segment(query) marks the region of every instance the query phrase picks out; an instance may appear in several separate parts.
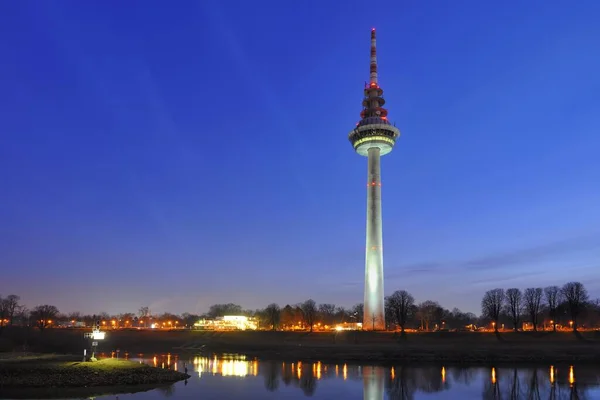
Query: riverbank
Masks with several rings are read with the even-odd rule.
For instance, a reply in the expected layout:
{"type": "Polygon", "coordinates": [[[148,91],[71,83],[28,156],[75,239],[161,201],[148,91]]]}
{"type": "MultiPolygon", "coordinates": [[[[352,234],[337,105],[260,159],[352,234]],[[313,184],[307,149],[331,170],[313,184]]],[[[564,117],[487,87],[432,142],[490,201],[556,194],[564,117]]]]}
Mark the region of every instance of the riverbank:
{"type": "MultiPolygon", "coordinates": [[[[72,356],[32,355],[11,356],[0,359],[0,393],[4,396],[6,390],[26,388],[30,390],[41,387],[46,392],[56,388],[118,388],[129,387],[133,390],[141,388],[147,390],[152,386],[170,384],[188,378],[187,374],[171,370],[151,367],[145,364],[125,360],[105,359],[94,362],[81,362],[81,358],[72,356]]],[[[64,390],[60,390],[63,395],[64,390]]]]}
{"type": "MultiPolygon", "coordinates": [[[[221,332],[181,330],[166,331],[150,330],[108,330],[105,340],[100,343],[99,351],[109,355],[118,349],[122,357],[154,356],[169,353],[183,355],[206,355],[228,353],[239,353],[260,359],[297,360],[312,360],[324,362],[342,362],[397,363],[408,362],[479,363],[600,363],[600,331],[590,331],[577,333],[569,332],[502,332],[497,335],[491,332],[446,332],[408,333],[404,339],[398,333],[388,332],[345,331],[339,332],[292,332],[246,331],[221,332]]],[[[41,351],[80,353],[90,342],[83,338],[83,330],[53,329],[31,337],[29,343],[41,351]]]]}
{"type": "Polygon", "coordinates": [[[561,363],[600,364],[600,339],[592,332],[587,335],[568,332],[525,333],[521,332],[508,332],[497,335],[493,333],[471,332],[460,333],[448,332],[408,334],[404,339],[398,334],[383,332],[345,332],[345,335],[326,335],[314,338],[309,334],[303,337],[292,337],[287,340],[273,336],[262,341],[254,340],[243,340],[243,336],[223,335],[206,340],[200,340],[181,347],[181,351],[212,353],[240,353],[261,359],[320,361],[326,363],[353,362],[387,364],[412,363],[477,364],[498,364],[509,363],[514,364],[561,363]]]}

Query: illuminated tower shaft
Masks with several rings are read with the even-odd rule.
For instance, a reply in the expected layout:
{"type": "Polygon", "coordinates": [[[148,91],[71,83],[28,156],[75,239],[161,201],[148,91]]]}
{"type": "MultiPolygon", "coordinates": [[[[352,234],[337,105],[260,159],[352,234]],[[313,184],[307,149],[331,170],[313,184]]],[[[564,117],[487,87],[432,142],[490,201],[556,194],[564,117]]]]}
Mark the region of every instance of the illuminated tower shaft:
{"type": "Polygon", "coordinates": [[[349,139],[358,154],[368,157],[367,206],[364,307],[363,329],[372,330],[385,330],[384,289],[382,224],[381,197],[381,179],[380,158],[391,151],[400,133],[398,129],[387,120],[387,111],[383,106],[385,102],[382,90],[378,83],[375,30],[373,28],[371,36],[370,79],[364,90],[363,109],[361,113],[361,119],[355,128],[349,133],[349,139]]]}
{"type": "Polygon", "coordinates": [[[364,304],[364,315],[363,328],[372,330],[385,328],[384,312],[383,261],[383,256],[381,193],[380,148],[371,146],[368,150],[367,216],[366,227],[365,283],[364,304]]]}

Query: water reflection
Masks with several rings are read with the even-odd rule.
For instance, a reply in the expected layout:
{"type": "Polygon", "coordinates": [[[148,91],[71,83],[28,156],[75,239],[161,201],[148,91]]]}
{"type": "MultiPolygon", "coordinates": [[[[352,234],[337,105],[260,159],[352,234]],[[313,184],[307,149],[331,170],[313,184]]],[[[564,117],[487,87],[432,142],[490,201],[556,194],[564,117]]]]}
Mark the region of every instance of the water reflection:
{"type": "Polygon", "coordinates": [[[593,399],[600,395],[600,374],[598,370],[582,369],[582,380],[585,384],[576,384],[575,371],[574,366],[559,368],[551,365],[549,369],[532,367],[524,369],[512,368],[492,369],[492,378],[483,387],[482,399],[530,399],[535,400],[540,399],[571,399],[571,400],[588,398],[588,391],[595,391],[593,399]]]}
{"type": "Polygon", "coordinates": [[[245,356],[241,355],[234,355],[221,358],[215,357],[211,359],[204,357],[195,357],[193,360],[193,364],[199,377],[202,377],[202,374],[209,373],[213,375],[219,374],[225,377],[231,376],[244,377],[249,375],[256,376],[258,375],[258,362],[255,360],[251,361],[247,360],[245,356]]]}
{"type": "Polygon", "coordinates": [[[306,396],[319,396],[320,390],[325,398],[338,391],[362,389],[363,400],[404,399],[417,399],[427,393],[427,398],[435,399],[438,393],[447,392],[443,398],[520,399],[575,399],[600,398],[600,370],[569,365],[557,365],[513,368],[502,366],[478,367],[474,368],[443,365],[415,366],[398,365],[386,366],[363,366],[344,363],[328,364],[318,361],[312,362],[299,360],[294,362],[272,361],[260,361],[239,355],[231,355],[204,357],[197,356],[190,359],[180,360],[174,355],[159,355],[143,361],[150,364],[183,371],[189,366],[193,385],[177,384],[180,389],[176,392],[172,389],[163,389],[162,395],[171,397],[200,396],[207,390],[216,390],[225,393],[236,385],[242,386],[241,382],[257,382],[262,388],[262,393],[277,398],[285,393],[286,398],[300,398],[306,396]]]}
{"type": "Polygon", "coordinates": [[[385,369],[382,367],[367,366],[363,368],[363,400],[382,400],[384,392],[384,377],[385,369]]]}

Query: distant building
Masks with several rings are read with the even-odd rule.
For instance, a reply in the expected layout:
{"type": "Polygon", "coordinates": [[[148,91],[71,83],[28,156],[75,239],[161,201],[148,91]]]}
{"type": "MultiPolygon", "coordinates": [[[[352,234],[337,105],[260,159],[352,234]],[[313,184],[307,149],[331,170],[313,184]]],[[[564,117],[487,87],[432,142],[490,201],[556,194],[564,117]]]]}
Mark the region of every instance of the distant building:
{"type": "Polygon", "coordinates": [[[347,322],[343,322],[345,323],[337,324],[334,329],[337,331],[352,330],[361,330],[363,325],[363,324],[359,322],[359,323],[352,322],[352,323],[347,322]]]}
{"type": "Polygon", "coordinates": [[[224,316],[213,319],[204,319],[200,320],[194,324],[194,328],[205,330],[216,330],[220,331],[231,330],[256,330],[258,326],[256,319],[243,316],[224,316]]]}

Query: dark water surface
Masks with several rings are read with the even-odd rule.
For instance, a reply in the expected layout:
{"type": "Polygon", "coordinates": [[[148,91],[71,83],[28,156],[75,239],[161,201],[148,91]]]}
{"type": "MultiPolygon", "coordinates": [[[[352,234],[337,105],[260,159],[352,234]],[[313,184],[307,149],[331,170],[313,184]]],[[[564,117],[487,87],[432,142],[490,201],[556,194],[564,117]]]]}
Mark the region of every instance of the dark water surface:
{"type": "Polygon", "coordinates": [[[304,362],[258,361],[237,355],[218,357],[179,357],[175,355],[161,355],[151,358],[140,358],[134,360],[165,368],[173,368],[184,372],[185,366],[192,377],[185,382],[180,382],[170,386],[141,393],[100,396],[96,399],[185,399],[301,399],[307,397],[318,399],[361,399],[368,400],[401,399],[600,399],[600,367],[562,365],[532,366],[463,367],[436,365],[384,366],[342,364],[326,364],[319,362],[304,362]]]}

